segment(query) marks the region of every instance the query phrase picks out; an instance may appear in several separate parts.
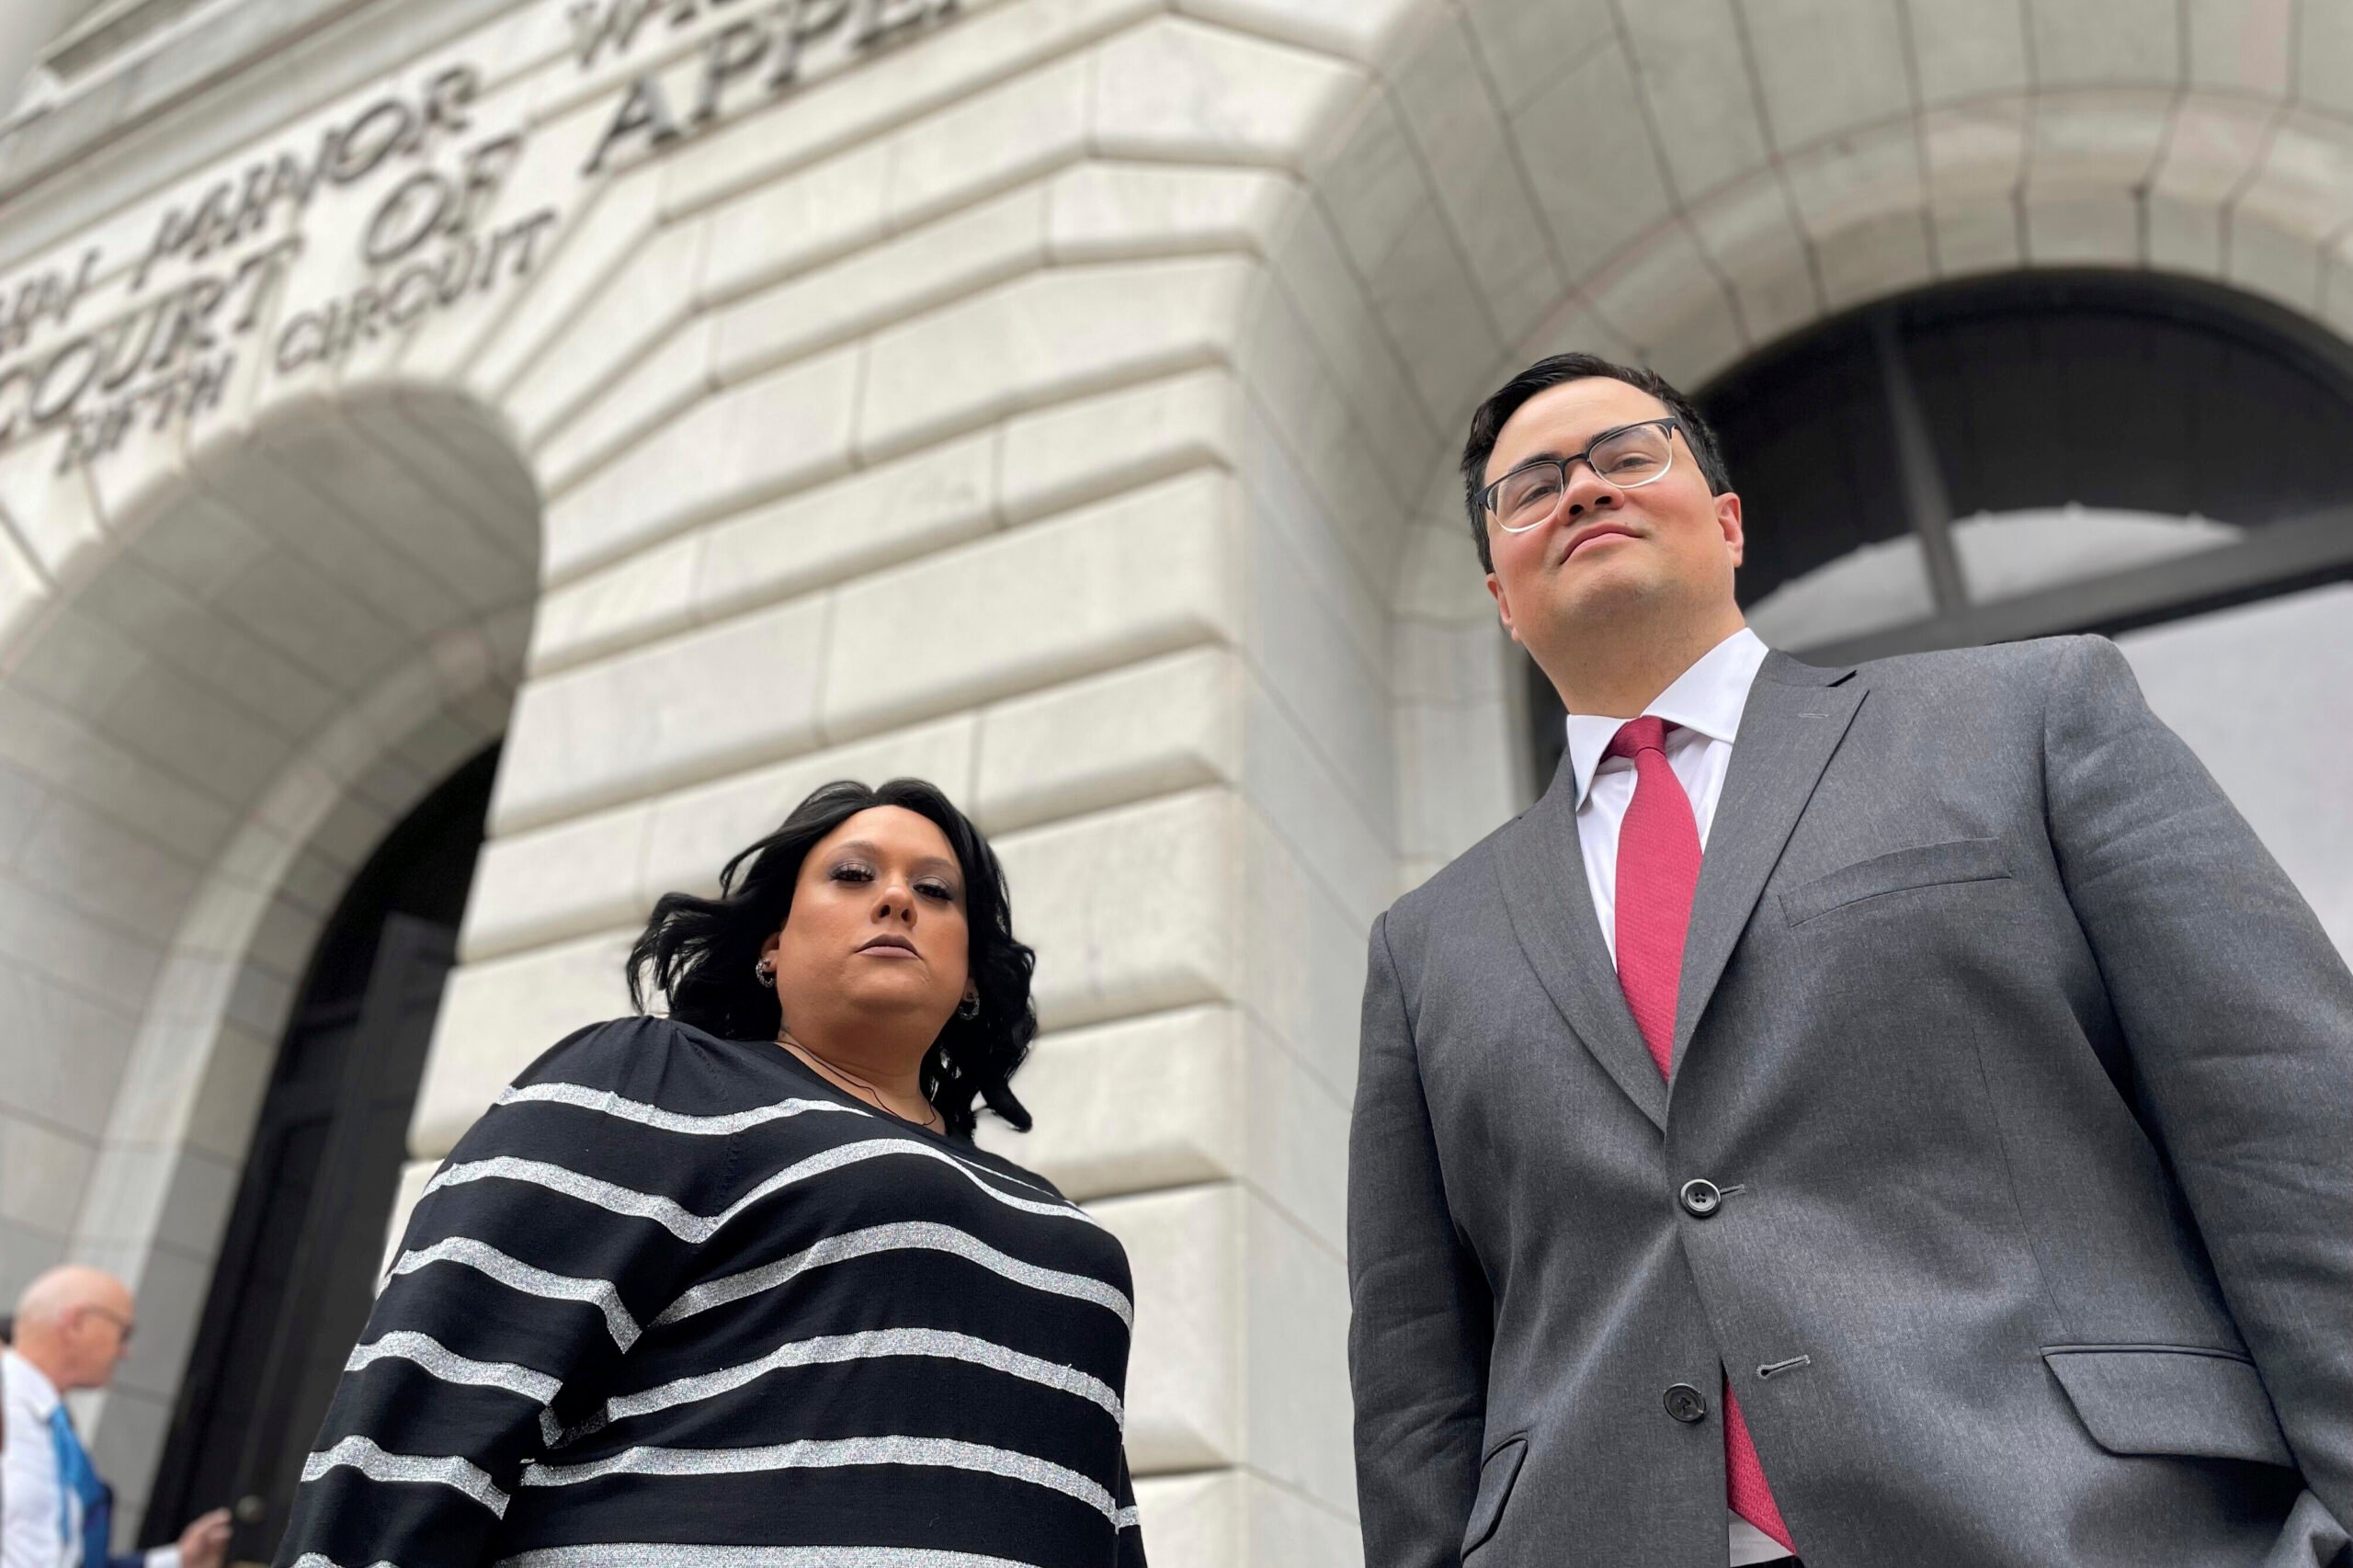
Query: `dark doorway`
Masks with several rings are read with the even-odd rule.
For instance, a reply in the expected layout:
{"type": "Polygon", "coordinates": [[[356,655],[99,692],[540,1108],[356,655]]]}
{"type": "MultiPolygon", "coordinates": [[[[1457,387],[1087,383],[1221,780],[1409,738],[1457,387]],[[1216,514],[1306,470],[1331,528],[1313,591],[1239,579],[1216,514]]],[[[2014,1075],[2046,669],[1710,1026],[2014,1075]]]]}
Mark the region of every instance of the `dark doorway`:
{"type": "Polygon", "coordinates": [[[145,1519],[149,1544],[166,1544],[187,1519],[210,1506],[233,1506],[239,1520],[231,1562],[267,1562],[285,1527],[299,1473],[348,1353],[365,1324],[405,1148],[405,1136],[483,828],[497,753],[494,748],[459,769],[394,828],[359,872],[322,934],[285,1035],[254,1139],[145,1519]]]}

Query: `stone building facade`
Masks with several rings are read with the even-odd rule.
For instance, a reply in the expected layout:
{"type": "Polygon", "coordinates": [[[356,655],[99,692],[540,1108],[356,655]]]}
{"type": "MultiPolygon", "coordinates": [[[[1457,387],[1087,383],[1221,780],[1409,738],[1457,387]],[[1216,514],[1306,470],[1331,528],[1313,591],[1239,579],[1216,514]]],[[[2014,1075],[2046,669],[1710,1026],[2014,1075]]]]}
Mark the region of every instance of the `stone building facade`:
{"type": "MultiPolygon", "coordinates": [[[[1163,1565],[1352,1562],[1342,1170],[1365,928],[1383,904],[1532,798],[1530,699],[1464,539],[1450,463],[1464,415],[1501,374],[1540,351],[1589,347],[1705,386],[1819,323],[1952,279],[2053,270],[2202,281],[2328,358],[2353,322],[2353,10],[2271,0],[117,0],[49,6],[0,72],[25,81],[0,153],[0,1290],[68,1255],[114,1267],[141,1295],[141,1353],[88,1415],[103,1467],[143,1507],[181,1425],[218,1260],[320,933],[387,835],[468,760],[501,744],[483,843],[406,1136],[408,1193],[508,1076],[567,1029],[624,1008],[618,957],[656,893],[698,886],[816,782],[911,772],[941,782],[997,839],[1039,968],[1043,1039],[1021,1085],[1040,1128],[1004,1144],[1086,1200],[1131,1249],[1141,1302],[1129,1430],[1149,1542],[1163,1565]]],[[[2230,610],[2154,571],[2098,599],[2099,562],[2050,578],[2031,625],[1937,599],[1981,636],[2170,620],[2128,641],[2147,681],[2353,949],[2352,751],[2322,725],[2353,677],[2353,529],[2328,516],[2234,557],[2230,610]]],[[[312,1215],[375,1242],[382,1212],[312,1215]]]]}

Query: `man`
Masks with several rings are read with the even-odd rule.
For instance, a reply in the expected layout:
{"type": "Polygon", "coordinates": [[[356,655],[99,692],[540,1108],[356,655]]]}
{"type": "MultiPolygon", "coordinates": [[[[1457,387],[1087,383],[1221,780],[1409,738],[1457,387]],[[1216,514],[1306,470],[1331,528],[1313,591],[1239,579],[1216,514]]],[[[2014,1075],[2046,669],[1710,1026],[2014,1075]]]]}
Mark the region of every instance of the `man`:
{"type": "Polygon", "coordinates": [[[2290,884],[2181,743],[2149,713],[2113,644],[2084,637],[1814,669],[1765,650],[1735,606],[1744,515],[1696,409],[1654,375],[1575,354],[1530,367],[1476,412],[1462,464],[1472,524],[1502,622],[1552,678],[1570,714],[1567,755],[1541,801],[1392,907],[1373,928],[1352,1141],[1349,1233],[1359,1504],[1370,1568],[1804,1562],[1813,1568],[2320,1564],[2342,1559],[2353,1484],[2353,980],[2290,884]]]}
{"type": "Polygon", "coordinates": [[[122,1556],[110,1555],[112,1491],[96,1473],[62,1399],[64,1392],[104,1387],[128,1352],[135,1325],[133,1299],[120,1281],[95,1268],[63,1265],[36,1278],[18,1300],[10,1348],[0,1352],[0,1374],[5,1374],[5,1431],[0,1431],[0,1568],[221,1568],[232,1530],[226,1510],[210,1512],[188,1527],[175,1547],[122,1556]]]}

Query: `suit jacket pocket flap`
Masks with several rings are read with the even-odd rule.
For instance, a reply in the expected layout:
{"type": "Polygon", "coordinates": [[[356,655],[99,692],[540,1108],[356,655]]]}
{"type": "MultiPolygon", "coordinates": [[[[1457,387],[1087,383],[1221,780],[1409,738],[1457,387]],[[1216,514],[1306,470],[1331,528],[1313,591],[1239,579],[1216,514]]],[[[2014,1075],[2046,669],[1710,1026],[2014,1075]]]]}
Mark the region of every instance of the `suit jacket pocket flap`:
{"type": "Polygon", "coordinates": [[[1779,896],[1787,922],[1794,926],[1839,907],[1874,896],[1915,888],[2008,878],[2010,872],[2003,841],[1995,838],[1953,840],[1901,849],[1862,860],[1782,892],[1779,896]]]}
{"type": "Polygon", "coordinates": [[[1465,1555],[1486,1541],[1495,1531],[1527,1451],[1527,1439],[1524,1436],[1508,1438],[1483,1461],[1478,1489],[1460,1551],[1465,1555]]]}
{"type": "Polygon", "coordinates": [[[2222,1352],[2174,1347],[2048,1346],[2043,1357],[2097,1445],[2118,1455],[2164,1455],[2242,1460],[2293,1468],[2294,1462],[2256,1367],[2237,1356],[2222,1352]]]}

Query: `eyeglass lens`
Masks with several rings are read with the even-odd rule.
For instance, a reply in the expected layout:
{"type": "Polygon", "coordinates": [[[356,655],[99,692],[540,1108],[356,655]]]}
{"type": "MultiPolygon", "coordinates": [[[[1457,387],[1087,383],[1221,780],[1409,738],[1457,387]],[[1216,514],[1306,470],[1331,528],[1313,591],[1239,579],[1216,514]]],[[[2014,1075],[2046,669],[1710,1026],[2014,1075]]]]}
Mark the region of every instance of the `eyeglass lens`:
{"type": "MultiPolygon", "coordinates": [[[[1616,433],[1591,448],[1585,457],[1598,477],[1618,487],[1632,487],[1653,482],[1665,474],[1672,461],[1672,447],[1668,430],[1655,425],[1643,425],[1616,433]]],[[[1567,483],[1566,466],[1558,460],[1533,462],[1508,475],[1496,485],[1492,505],[1498,522],[1506,531],[1525,531],[1549,517],[1567,483]]]]}

